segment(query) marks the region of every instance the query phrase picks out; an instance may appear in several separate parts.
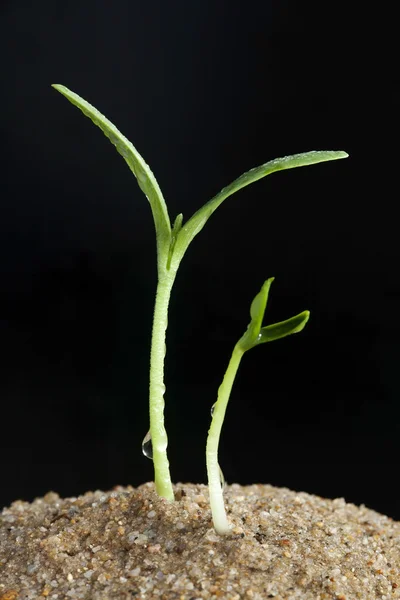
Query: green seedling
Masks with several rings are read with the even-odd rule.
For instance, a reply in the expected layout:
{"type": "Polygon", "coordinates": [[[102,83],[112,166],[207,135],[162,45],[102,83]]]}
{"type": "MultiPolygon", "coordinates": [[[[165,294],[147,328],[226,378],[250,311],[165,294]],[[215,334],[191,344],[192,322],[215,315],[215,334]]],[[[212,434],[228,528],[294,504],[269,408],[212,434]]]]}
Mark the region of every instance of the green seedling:
{"type": "Polygon", "coordinates": [[[109,139],[123,157],[136,178],[139,186],[149,201],[155,225],[157,249],[157,269],[158,277],[153,320],[150,361],[149,407],[150,429],[143,442],[143,449],[153,460],[155,476],[155,485],[158,495],[173,502],[174,496],[167,455],[167,436],[164,424],[164,361],[166,349],[165,344],[170,296],[179,265],[190,243],[201,230],[210,217],[223,201],[242,188],[276,171],[294,168],[347,157],[347,153],[340,151],[315,151],[288,156],[270,161],[243,174],[220,192],[195,213],[189,220],[184,223],[182,214],[178,214],[172,226],[161,190],[150,168],[128,139],[103,115],[95,108],[79,96],[65,87],[59,84],[52,86],[77,107],[98,126],[109,139]]]}
{"type": "Polygon", "coordinates": [[[251,320],[246,331],[235,346],[221,385],[218,391],[218,398],[211,411],[212,420],[208,435],[206,450],[206,459],[211,509],[214,527],[218,534],[228,534],[231,530],[226,514],[223,499],[223,484],[221,484],[221,470],[218,463],[218,447],[222,425],[234,381],[243,355],[247,350],[264,343],[276,340],[301,331],[305,326],[309,318],[309,311],[305,311],[285,321],[262,327],[263,320],[270,288],[274,278],[269,278],[264,283],[260,291],[254,299],[251,305],[250,312],[251,320]]]}

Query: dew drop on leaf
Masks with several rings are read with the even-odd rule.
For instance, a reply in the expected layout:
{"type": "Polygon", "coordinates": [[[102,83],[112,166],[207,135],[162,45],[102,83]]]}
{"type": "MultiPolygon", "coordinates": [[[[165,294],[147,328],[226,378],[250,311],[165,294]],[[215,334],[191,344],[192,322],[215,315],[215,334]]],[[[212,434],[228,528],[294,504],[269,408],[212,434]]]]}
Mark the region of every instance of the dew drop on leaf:
{"type": "Polygon", "coordinates": [[[153,458],[153,453],[151,435],[149,430],[143,440],[142,445],[142,451],[144,455],[148,458],[152,460],[153,458]]]}
{"type": "Polygon", "coordinates": [[[214,410],[216,403],[214,403],[211,408],[210,410],[211,416],[213,416],[214,410]]]}

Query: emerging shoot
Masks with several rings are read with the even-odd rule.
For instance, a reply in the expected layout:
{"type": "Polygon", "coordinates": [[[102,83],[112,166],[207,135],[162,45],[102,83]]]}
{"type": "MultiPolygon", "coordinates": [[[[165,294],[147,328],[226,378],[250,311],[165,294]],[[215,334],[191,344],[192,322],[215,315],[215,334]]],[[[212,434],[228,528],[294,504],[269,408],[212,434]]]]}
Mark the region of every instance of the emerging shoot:
{"type": "Polygon", "coordinates": [[[139,186],[149,201],[155,225],[157,250],[157,268],[158,278],[153,321],[150,362],[149,407],[150,429],[143,442],[143,453],[153,460],[155,475],[155,484],[158,495],[172,501],[174,497],[166,449],[168,441],[164,423],[164,370],[165,344],[170,296],[179,265],[190,243],[201,230],[211,215],[224,200],[240,189],[276,171],[319,163],[347,157],[347,153],[340,151],[313,151],[277,159],[268,162],[245,173],[221,191],[201,208],[184,224],[182,213],[177,216],[172,228],[166,204],[159,186],[150,168],[132,144],[112,123],[93,106],[63,85],[56,84],[52,86],[77,107],[101,129],[122,156],[135,176],[139,186]]]}
{"type": "Polygon", "coordinates": [[[260,291],[254,299],[251,305],[250,312],[251,320],[246,331],[235,346],[221,385],[218,391],[218,398],[212,409],[212,420],[208,435],[206,450],[206,459],[211,510],[214,527],[217,533],[222,535],[230,533],[231,529],[226,514],[223,499],[223,488],[220,481],[220,468],[218,462],[218,447],[222,425],[232,388],[243,354],[248,350],[260,344],[276,340],[301,331],[305,326],[309,318],[309,311],[305,311],[285,321],[262,327],[263,320],[268,298],[269,290],[274,278],[265,281],[260,291]]]}

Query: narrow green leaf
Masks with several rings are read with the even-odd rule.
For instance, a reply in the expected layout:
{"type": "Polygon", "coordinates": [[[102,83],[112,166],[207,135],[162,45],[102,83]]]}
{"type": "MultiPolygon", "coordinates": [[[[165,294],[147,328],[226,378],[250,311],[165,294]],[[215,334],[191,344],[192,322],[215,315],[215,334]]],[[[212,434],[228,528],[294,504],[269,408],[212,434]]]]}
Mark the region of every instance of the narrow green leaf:
{"type": "Polygon", "coordinates": [[[182,226],[183,218],[183,214],[181,213],[177,215],[177,216],[174,222],[171,234],[170,244],[169,246],[167,264],[167,270],[169,270],[171,265],[171,261],[175,246],[177,236],[182,226]]]}
{"type": "Polygon", "coordinates": [[[260,344],[276,340],[302,331],[309,319],[310,314],[308,310],[303,312],[285,321],[262,327],[256,344],[260,344]]]}
{"type": "Polygon", "coordinates": [[[177,215],[174,222],[172,232],[175,237],[179,232],[182,226],[183,218],[183,214],[181,213],[177,215]]]}
{"type": "Polygon", "coordinates": [[[253,300],[250,309],[250,314],[252,321],[256,326],[261,327],[262,322],[264,315],[267,303],[269,291],[271,285],[274,280],[274,276],[265,281],[260,291],[257,295],[253,300]]]}
{"type": "Polygon", "coordinates": [[[108,138],[125,160],[138,181],[138,185],[145,194],[150,204],[155,224],[158,247],[161,243],[164,251],[166,245],[169,246],[171,234],[171,226],[165,201],[157,181],[150,168],[129,140],[102,114],[94,107],[78,95],[62,85],[54,84],[51,86],[66,97],[70,102],[81,110],[85,116],[89,117],[95,125],[99,127],[108,138]]]}
{"type": "Polygon", "coordinates": [[[195,213],[183,226],[177,238],[174,255],[175,260],[179,264],[188,246],[193,239],[201,230],[209,218],[224,200],[242,188],[268,175],[277,171],[315,164],[322,162],[345,158],[349,155],[343,151],[311,151],[272,160],[243,174],[220,192],[195,213]]]}
{"type": "Polygon", "coordinates": [[[267,304],[269,292],[271,285],[274,280],[273,276],[265,281],[260,291],[252,301],[250,311],[251,321],[245,333],[239,341],[240,348],[245,351],[256,345],[262,324],[267,304]]]}
{"type": "Polygon", "coordinates": [[[305,327],[310,315],[309,311],[305,311],[287,320],[275,324],[262,327],[262,324],[268,300],[270,288],[274,280],[273,276],[265,281],[260,291],[255,297],[252,302],[250,310],[251,321],[246,331],[237,344],[241,352],[245,352],[259,344],[276,340],[301,331],[305,327]]]}

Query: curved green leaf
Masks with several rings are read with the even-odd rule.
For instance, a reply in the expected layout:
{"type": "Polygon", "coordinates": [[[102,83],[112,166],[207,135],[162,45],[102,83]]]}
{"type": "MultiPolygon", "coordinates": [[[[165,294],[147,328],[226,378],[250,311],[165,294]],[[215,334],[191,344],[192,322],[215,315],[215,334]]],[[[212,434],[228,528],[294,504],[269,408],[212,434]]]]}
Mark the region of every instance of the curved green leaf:
{"type": "Polygon", "coordinates": [[[273,276],[265,281],[259,293],[255,297],[252,302],[250,310],[251,321],[245,333],[242,337],[239,342],[241,348],[244,352],[256,345],[260,332],[267,304],[270,287],[274,280],[273,276]]]}
{"type": "Polygon", "coordinates": [[[221,190],[218,194],[197,211],[183,226],[176,240],[173,262],[179,263],[191,241],[201,230],[214,211],[218,208],[223,201],[237,191],[266,176],[277,171],[315,164],[328,161],[345,158],[349,155],[343,151],[311,151],[275,159],[251,170],[243,174],[229,185],[221,190]]]}
{"type": "Polygon", "coordinates": [[[299,332],[303,330],[310,316],[310,311],[303,311],[303,312],[291,318],[281,322],[266,326],[261,328],[258,339],[256,343],[259,344],[276,340],[299,332]]]}
{"type": "Polygon", "coordinates": [[[275,278],[273,277],[266,280],[263,285],[260,291],[257,295],[253,300],[250,309],[250,315],[253,323],[259,327],[261,327],[262,322],[266,307],[269,293],[269,289],[275,278]]]}
{"type": "Polygon", "coordinates": [[[265,281],[260,291],[255,297],[252,302],[250,310],[251,321],[246,331],[237,344],[241,352],[244,352],[259,344],[276,340],[301,331],[305,327],[310,315],[309,311],[305,311],[285,321],[262,327],[262,323],[267,305],[270,288],[274,280],[273,276],[265,281]]]}
{"type": "Polygon", "coordinates": [[[171,226],[165,201],[157,181],[150,168],[129,140],[102,114],[94,107],[78,95],[62,85],[53,83],[52,87],[66,97],[70,102],[81,110],[85,116],[89,117],[95,125],[99,127],[108,138],[125,160],[138,181],[138,185],[145,194],[150,204],[155,224],[157,239],[157,246],[162,245],[164,251],[166,251],[165,246],[169,246],[171,235],[171,226]]]}

